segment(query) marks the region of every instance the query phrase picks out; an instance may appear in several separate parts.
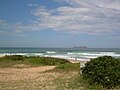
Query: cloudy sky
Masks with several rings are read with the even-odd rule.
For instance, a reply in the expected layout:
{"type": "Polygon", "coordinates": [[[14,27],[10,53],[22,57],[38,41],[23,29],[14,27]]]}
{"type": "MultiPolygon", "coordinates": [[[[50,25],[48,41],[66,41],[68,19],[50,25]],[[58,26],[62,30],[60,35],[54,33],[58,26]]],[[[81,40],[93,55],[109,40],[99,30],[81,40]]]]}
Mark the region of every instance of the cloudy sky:
{"type": "Polygon", "coordinates": [[[105,48],[120,48],[120,0],[0,0],[0,47],[65,47],[82,46],[86,46],[94,48],[98,47],[105,48]]]}

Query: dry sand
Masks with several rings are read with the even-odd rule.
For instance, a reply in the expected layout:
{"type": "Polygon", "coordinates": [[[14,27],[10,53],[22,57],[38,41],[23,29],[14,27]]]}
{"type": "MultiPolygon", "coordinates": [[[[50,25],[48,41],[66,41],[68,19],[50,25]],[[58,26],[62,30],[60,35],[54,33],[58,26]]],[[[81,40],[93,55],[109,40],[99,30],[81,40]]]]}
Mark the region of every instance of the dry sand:
{"type": "Polygon", "coordinates": [[[53,83],[53,79],[57,78],[57,76],[58,78],[60,74],[58,72],[56,76],[56,73],[48,72],[50,73],[44,73],[44,71],[48,70],[53,69],[56,67],[54,66],[40,66],[42,67],[37,67],[21,68],[22,69],[14,68],[0,68],[0,90],[57,90],[55,89],[56,87],[52,85],[53,83]]]}
{"type": "MultiPolygon", "coordinates": [[[[56,67],[54,66],[43,66],[39,67],[20,68],[22,69],[15,68],[0,68],[0,90],[70,90],[72,89],[67,89],[67,87],[68,86],[64,87],[61,86],[65,84],[66,86],[67,84],[67,80],[66,83],[58,83],[59,82],[64,82],[62,81],[61,81],[63,78],[63,80],[67,78],[69,79],[70,78],[77,74],[79,72],[61,72],[63,73],[59,72],[43,72],[47,70],[53,69],[56,67]],[[66,88],[64,89],[60,89],[62,88],[66,88]],[[60,81],[58,80],[60,79],[60,81]],[[59,84],[61,85],[58,85],[59,84]]],[[[21,64],[20,66],[22,66],[21,64]]]]}
{"type": "Polygon", "coordinates": [[[41,67],[36,67],[22,68],[0,68],[0,82],[3,81],[19,80],[29,79],[32,78],[33,79],[39,76],[39,73],[42,72],[55,68],[55,66],[39,66],[41,67]]]}
{"type": "Polygon", "coordinates": [[[76,60],[67,60],[70,61],[72,63],[80,63],[80,61],[76,60]]]}
{"type": "Polygon", "coordinates": [[[4,57],[5,55],[4,54],[0,54],[0,57],[4,57]]]}

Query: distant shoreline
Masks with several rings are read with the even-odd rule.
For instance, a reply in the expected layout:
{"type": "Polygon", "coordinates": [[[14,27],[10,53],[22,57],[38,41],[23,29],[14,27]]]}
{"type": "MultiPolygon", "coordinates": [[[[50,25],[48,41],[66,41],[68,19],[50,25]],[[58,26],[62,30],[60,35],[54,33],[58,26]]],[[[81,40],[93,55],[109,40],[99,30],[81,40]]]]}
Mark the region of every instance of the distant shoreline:
{"type": "Polygon", "coordinates": [[[42,48],[36,47],[38,48],[34,47],[35,48],[28,47],[24,48],[26,47],[18,47],[20,48],[16,47],[8,47],[6,48],[0,48],[0,57],[2,57],[6,55],[21,55],[29,57],[31,56],[35,57],[33,56],[38,57],[48,57],[61,58],[69,60],[87,61],[88,61],[93,58],[96,58],[102,56],[107,56],[105,55],[109,56],[116,57],[120,58],[120,49],[117,49],[113,48],[115,49],[110,48],[104,49],[96,48],[98,49],[93,48],[95,49],[91,48],[83,48],[79,49],[69,48],[42,48]]]}
{"type": "MultiPolygon", "coordinates": [[[[86,62],[90,60],[91,59],[81,59],[73,58],[69,58],[67,59],[66,57],[66,60],[70,60],[69,61],[74,63],[79,62],[86,62]]],[[[0,54],[0,58],[6,56],[5,54],[0,54]]],[[[59,58],[61,57],[52,57],[55,58],[59,58]]],[[[11,56],[13,55],[9,55],[7,56],[11,56]]],[[[24,56],[26,55],[22,55],[20,56],[24,56]]],[[[47,56],[42,56],[45,57],[47,56]]],[[[39,57],[41,57],[40,55],[39,57]]],[[[48,55],[47,57],[49,57],[48,55]]],[[[65,59],[64,57],[63,59],[65,59]]],[[[62,59],[63,58],[61,58],[61,59],[62,59]]]]}
{"type": "MultiPolygon", "coordinates": [[[[4,47],[0,46],[0,48],[40,48],[45,49],[43,48],[51,49],[49,48],[56,49],[68,49],[81,48],[79,46],[69,47],[6,47],[2,46],[4,47]]],[[[85,48],[90,49],[120,49],[120,47],[86,47],[85,45],[85,48]]],[[[83,48],[82,48],[80,49],[85,49],[83,48]]]]}

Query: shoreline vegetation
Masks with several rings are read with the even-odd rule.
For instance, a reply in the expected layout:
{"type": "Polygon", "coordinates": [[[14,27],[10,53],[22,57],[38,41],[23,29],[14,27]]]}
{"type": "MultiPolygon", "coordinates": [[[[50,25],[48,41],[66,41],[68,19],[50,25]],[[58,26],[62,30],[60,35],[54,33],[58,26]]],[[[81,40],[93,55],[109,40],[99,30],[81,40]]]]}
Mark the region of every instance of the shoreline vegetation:
{"type": "Polygon", "coordinates": [[[49,57],[28,57],[17,55],[13,56],[8,56],[0,57],[0,90],[24,90],[46,90],[107,90],[101,86],[97,85],[89,85],[87,81],[83,80],[81,75],[80,74],[80,62],[73,60],[69,61],[69,60],[62,59],[49,57]]]}

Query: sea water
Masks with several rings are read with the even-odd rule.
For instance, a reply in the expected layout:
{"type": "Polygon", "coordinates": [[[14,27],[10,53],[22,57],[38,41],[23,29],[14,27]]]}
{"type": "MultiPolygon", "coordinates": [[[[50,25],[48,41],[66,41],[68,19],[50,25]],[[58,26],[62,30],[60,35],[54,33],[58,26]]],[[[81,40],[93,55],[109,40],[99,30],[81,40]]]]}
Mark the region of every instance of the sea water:
{"type": "Polygon", "coordinates": [[[0,50],[0,54],[3,55],[18,55],[33,56],[48,57],[54,57],[67,59],[80,60],[91,60],[89,59],[94,58],[107,55],[108,56],[110,56],[120,58],[120,48],[76,48],[78,49],[74,48],[22,48],[18,47],[20,48],[16,47],[18,48],[9,47],[5,48],[7,47],[1,47],[0,50]]]}

